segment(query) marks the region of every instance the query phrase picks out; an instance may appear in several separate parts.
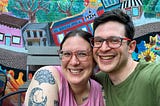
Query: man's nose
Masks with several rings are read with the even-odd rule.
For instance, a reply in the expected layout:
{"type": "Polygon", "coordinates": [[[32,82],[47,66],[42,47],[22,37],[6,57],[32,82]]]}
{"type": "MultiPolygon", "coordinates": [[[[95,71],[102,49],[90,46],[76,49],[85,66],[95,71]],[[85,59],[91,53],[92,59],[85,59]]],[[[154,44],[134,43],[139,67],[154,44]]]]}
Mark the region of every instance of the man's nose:
{"type": "Polygon", "coordinates": [[[103,41],[105,42],[102,42],[102,44],[100,48],[102,50],[107,50],[111,49],[109,46],[107,41],[103,41]]]}

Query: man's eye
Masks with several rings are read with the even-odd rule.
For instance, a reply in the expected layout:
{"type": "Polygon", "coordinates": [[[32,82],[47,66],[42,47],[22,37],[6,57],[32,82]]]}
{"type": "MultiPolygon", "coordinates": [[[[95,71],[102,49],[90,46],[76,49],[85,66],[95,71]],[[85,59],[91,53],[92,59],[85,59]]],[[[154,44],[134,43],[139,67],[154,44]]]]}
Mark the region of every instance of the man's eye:
{"type": "Polygon", "coordinates": [[[101,39],[95,39],[94,41],[94,45],[99,45],[105,40],[101,39]]]}
{"type": "Polygon", "coordinates": [[[120,41],[121,40],[117,38],[113,38],[108,40],[112,43],[119,43],[120,41]]]}
{"type": "Polygon", "coordinates": [[[94,39],[94,42],[103,42],[103,39],[94,39]]]}

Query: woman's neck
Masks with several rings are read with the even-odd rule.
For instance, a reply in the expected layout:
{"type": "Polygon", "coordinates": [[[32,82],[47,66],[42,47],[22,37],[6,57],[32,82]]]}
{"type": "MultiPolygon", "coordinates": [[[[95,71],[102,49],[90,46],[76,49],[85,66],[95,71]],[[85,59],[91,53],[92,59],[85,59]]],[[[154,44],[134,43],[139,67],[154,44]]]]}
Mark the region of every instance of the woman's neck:
{"type": "Polygon", "coordinates": [[[86,84],[80,85],[76,86],[78,85],[71,85],[70,87],[71,91],[72,89],[73,95],[78,105],[82,104],[88,97],[89,96],[90,88],[90,82],[89,80],[86,84]]]}

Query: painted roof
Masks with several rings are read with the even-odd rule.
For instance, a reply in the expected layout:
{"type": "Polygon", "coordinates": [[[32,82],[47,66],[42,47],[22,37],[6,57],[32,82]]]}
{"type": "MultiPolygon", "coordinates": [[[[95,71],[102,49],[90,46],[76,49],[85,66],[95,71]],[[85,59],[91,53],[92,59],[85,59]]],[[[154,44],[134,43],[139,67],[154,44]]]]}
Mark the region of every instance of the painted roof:
{"type": "Polygon", "coordinates": [[[19,29],[23,27],[27,22],[28,24],[28,20],[14,17],[6,14],[0,14],[0,24],[4,25],[15,28],[19,28],[19,29]]]}
{"type": "MultiPolygon", "coordinates": [[[[21,70],[26,70],[27,68],[27,53],[16,52],[14,51],[1,48],[0,49],[0,67],[1,65],[9,68],[11,68],[21,70]]],[[[43,66],[39,65],[33,65],[28,67],[30,68],[28,69],[32,70],[29,72],[33,71],[33,73],[38,69],[43,66]]]]}
{"type": "Polygon", "coordinates": [[[2,49],[0,48],[1,53],[0,54],[0,64],[2,64],[4,66],[13,68],[18,69],[25,70],[26,69],[26,65],[27,55],[26,53],[21,53],[8,50],[2,49]]]}
{"type": "Polygon", "coordinates": [[[125,0],[127,1],[123,1],[121,5],[121,9],[135,6],[142,6],[142,0],[125,0]]]}
{"type": "Polygon", "coordinates": [[[160,31],[159,27],[160,29],[160,22],[153,22],[155,23],[150,23],[139,26],[136,26],[135,29],[135,38],[145,35],[152,32],[159,32],[160,31]]]}
{"type": "Polygon", "coordinates": [[[26,24],[28,25],[24,28],[29,29],[41,29],[45,28],[49,26],[49,23],[28,23],[30,24],[26,24]]]}

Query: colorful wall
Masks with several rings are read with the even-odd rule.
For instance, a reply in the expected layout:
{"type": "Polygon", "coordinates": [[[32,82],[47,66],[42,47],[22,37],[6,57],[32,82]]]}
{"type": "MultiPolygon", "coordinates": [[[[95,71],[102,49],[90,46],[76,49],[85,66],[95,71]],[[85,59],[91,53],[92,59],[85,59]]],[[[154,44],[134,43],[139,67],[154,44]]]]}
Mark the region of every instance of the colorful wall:
{"type": "MultiPolygon", "coordinates": [[[[6,93],[12,92],[18,89],[19,86],[23,84],[26,80],[26,72],[27,46],[58,46],[67,32],[76,28],[82,29],[92,33],[92,25],[94,18],[100,15],[104,12],[117,8],[121,9],[129,15],[131,16],[134,22],[136,29],[135,39],[137,40],[137,47],[135,51],[132,56],[134,60],[138,61],[142,60],[150,62],[159,62],[160,60],[159,55],[160,57],[160,1],[158,0],[39,0],[33,0],[35,1],[27,0],[0,0],[0,69],[6,72],[8,76],[8,81],[6,93]],[[20,57],[22,59],[16,59],[20,57]],[[6,57],[9,56],[10,58],[6,57]]],[[[32,72],[29,77],[32,78],[32,72]]]]}

